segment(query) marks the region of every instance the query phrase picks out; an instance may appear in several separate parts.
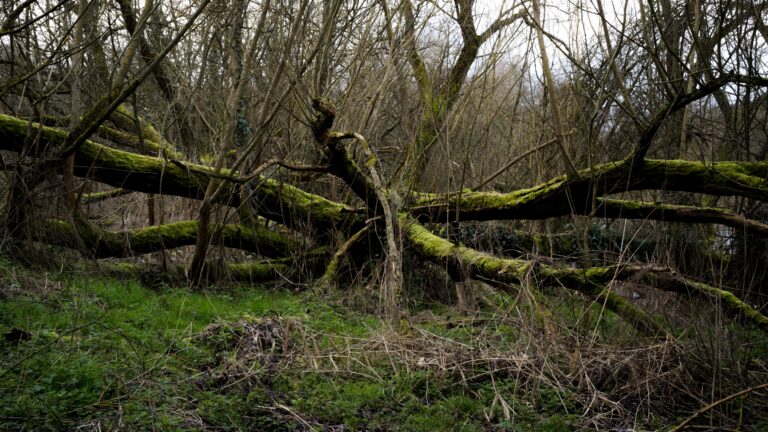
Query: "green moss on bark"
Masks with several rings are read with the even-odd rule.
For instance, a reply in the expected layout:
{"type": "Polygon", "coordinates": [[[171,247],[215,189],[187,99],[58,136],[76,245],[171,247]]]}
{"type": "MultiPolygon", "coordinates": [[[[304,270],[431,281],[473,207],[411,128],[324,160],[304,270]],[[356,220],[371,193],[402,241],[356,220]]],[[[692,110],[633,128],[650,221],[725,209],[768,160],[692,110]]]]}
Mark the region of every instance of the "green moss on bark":
{"type": "MultiPolygon", "coordinates": [[[[76,152],[75,174],[117,187],[148,193],[156,193],[201,199],[210,179],[216,174],[209,168],[201,165],[174,161],[169,162],[159,158],[140,155],[115,149],[90,141],[85,141],[76,152]]],[[[321,230],[355,223],[349,220],[354,212],[351,208],[271,179],[258,178],[254,180],[253,196],[260,204],[260,215],[293,227],[304,227],[309,223],[321,230]]],[[[0,149],[20,152],[26,140],[37,140],[42,146],[60,146],[67,137],[67,133],[58,129],[42,126],[13,117],[0,114],[0,149]]],[[[239,206],[239,193],[234,184],[230,192],[223,194],[220,204],[239,206]]],[[[220,174],[227,175],[233,174],[224,169],[220,174]]]]}
{"type": "Polygon", "coordinates": [[[541,219],[572,214],[588,214],[596,197],[635,190],[659,189],[701,193],[724,196],[741,196],[768,201],[768,162],[724,162],[710,163],[676,160],[647,160],[632,170],[628,161],[603,164],[581,171],[578,176],[561,176],[539,185],[506,193],[483,192],[417,195],[411,213],[423,221],[529,219],[541,219]]]}
{"type": "Polygon", "coordinates": [[[417,222],[405,215],[401,215],[400,220],[407,238],[426,258],[454,268],[453,272],[464,272],[471,277],[478,277],[507,283],[518,284],[523,282],[527,273],[534,269],[538,274],[540,280],[579,291],[597,300],[605,303],[606,307],[631,323],[639,332],[649,335],[665,334],[660,325],[644,312],[608,289],[601,284],[618,274],[615,268],[593,268],[585,270],[565,268],[557,268],[542,264],[534,266],[532,262],[514,259],[503,259],[452,243],[433,234],[417,222]]]}
{"type": "MultiPolygon", "coordinates": [[[[122,232],[112,232],[100,229],[83,221],[77,223],[75,228],[63,220],[44,221],[35,233],[35,240],[42,242],[77,249],[84,247],[86,252],[97,258],[135,256],[166,249],[171,249],[195,244],[197,233],[197,221],[183,221],[122,232]]],[[[222,228],[219,238],[225,246],[253,252],[263,256],[280,257],[292,254],[298,249],[298,244],[279,233],[262,228],[251,228],[229,223],[222,228]]]]}

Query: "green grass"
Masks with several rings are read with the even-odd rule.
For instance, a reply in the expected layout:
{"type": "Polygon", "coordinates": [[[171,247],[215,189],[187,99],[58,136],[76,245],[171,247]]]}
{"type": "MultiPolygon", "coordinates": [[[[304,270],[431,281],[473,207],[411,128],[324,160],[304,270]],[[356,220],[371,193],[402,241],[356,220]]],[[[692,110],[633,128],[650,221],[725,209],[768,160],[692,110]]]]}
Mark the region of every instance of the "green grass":
{"type": "Polygon", "coordinates": [[[326,331],[363,333],[365,329],[360,322],[349,323],[328,307],[313,307],[315,313],[310,318],[305,298],[278,291],[243,289],[232,293],[192,294],[185,290],[165,288],[158,292],[147,289],[132,281],[80,278],[62,282],[62,289],[45,300],[29,296],[16,297],[0,304],[0,329],[4,334],[13,328],[23,329],[32,335],[32,340],[16,344],[4,342],[0,351],[0,402],[0,431],[17,428],[60,430],[89,418],[98,419],[116,409],[122,410],[123,422],[136,422],[132,426],[142,428],[157,423],[171,428],[182,427],[178,412],[196,408],[199,401],[201,412],[222,401],[223,396],[209,397],[209,392],[200,392],[189,377],[202,365],[211,361],[212,351],[194,342],[193,337],[214,321],[234,320],[245,314],[256,316],[289,316],[305,320],[326,331]],[[187,400],[175,400],[174,395],[187,400]]]}
{"type": "MultiPolygon", "coordinates": [[[[19,285],[0,305],[0,334],[17,328],[31,333],[31,340],[18,342],[0,341],[0,430],[71,430],[81,427],[129,430],[305,430],[307,423],[318,430],[344,425],[346,430],[461,431],[493,430],[568,430],[568,408],[540,397],[532,402],[517,402],[516,421],[505,420],[493,403],[495,392],[488,381],[457,383],[454,376],[435,370],[414,370],[392,365],[381,358],[357,370],[355,361],[336,372],[305,359],[283,365],[280,357],[275,363],[243,354],[232,340],[244,328],[242,323],[259,323],[263,317],[273,317],[302,329],[289,329],[291,342],[299,345],[309,332],[313,342],[298,349],[327,352],[336,348],[341,338],[365,338],[386,327],[376,317],[355,312],[312,295],[258,287],[242,287],[198,293],[166,287],[150,289],[135,281],[124,281],[95,276],[60,277],[45,276],[45,283],[57,288],[45,291],[24,288],[39,282],[41,276],[0,262],[0,280],[19,285]],[[200,335],[215,322],[219,327],[207,338],[200,335]],[[541,429],[541,425],[557,420],[558,428],[541,429]],[[247,376],[237,375],[247,369],[247,376]]],[[[471,328],[424,324],[423,328],[447,338],[469,341],[476,335],[471,328]]],[[[507,387],[509,400],[517,398],[515,380],[500,381],[495,384],[507,387]]],[[[516,334],[506,329],[500,337],[516,334]]]]}
{"type": "MultiPolygon", "coordinates": [[[[577,430],[586,423],[580,415],[585,412],[583,389],[572,384],[570,348],[575,340],[603,340],[615,348],[642,347],[631,327],[597,303],[588,305],[574,296],[547,297],[547,306],[560,335],[575,338],[552,346],[528,302],[503,293],[494,294],[495,308],[468,315],[445,305],[436,305],[390,324],[344,306],[346,293],[322,296],[264,287],[233,286],[196,293],[162,284],[149,288],[134,280],[120,280],[99,275],[53,274],[25,269],[0,260],[0,336],[18,328],[32,335],[30,339],[16,342],[0,337],[0,431],[128,430],[133,431],[343,430],[362,431],[484,431],[548,432],[577,430]],[[484,358],[524,353],[532,343],[548,357],[546,366],[533,365],[529,376],[484,358]],[[442,355],[455,360],[445,368],[432,362],[442,355]],[[546,386],[557,381],[558,388],[546,386]]],[[[748,382],[763,382],[768,339],[764,334],[732,322],[725,328],[733,336],[726,353],[753,374],[748,382]]],[[[722,407],[722,416],[763,425],[762,404],[757,396],[722,407]]],[[[660,404],[661,412],[643,418],[648,430],[660,429],[689,414],[664,411],[670,404],[660,404]]],[[[687,343],[700,358],[712,351],[705,334],[688,333],[687,343]]],[[[605,372],[595,369],[592,376],[605,377],[626,358],[604,359],[609,351],[582,364],[605,364],[605,372]]],[[[728,372],[719,365],[701,362],[686,366],[699,377],[728,372]]],[[[620,399],[621,377],[604,381],[606,394],[620,399]]],[[[625,366],[623,372],[643,374],[625,366]]],[[[695,402],[686,408],[693,411],[700,406],[695,402]]]]}

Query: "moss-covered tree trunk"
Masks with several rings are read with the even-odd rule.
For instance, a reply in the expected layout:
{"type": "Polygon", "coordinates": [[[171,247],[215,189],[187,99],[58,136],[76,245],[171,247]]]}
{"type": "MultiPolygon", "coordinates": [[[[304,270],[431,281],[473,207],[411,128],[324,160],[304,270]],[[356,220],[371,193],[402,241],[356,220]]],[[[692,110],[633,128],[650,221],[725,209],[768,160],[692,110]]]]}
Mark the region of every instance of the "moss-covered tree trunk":
{"type": "MultiPolygon", "coordinates": [[[[261,204],[260,214],[321,242],[328,229],[350,236],[367,226],[381,226],[380,245],[397,244],[398,231],[416,253],[449,269],[453,274],[484,279],[503,287],[523,283],[527,274],[535,274],[541,284],[571,288],[601,303],[633,324],[641,333],[664,334],[664,329],[650,316],[611,290],[612,281],[639,278],[666,290],[717,299],[724,308],[763,329],[768,328],[768,319],[726,289],[691,279],[665,268],[627,264],[599,267],[573,268],[569,264],[543,263],[530,259],[501,258],[450,242],[430,231],[424,223],[445,221],[537,219],[589,211],[588,202],[598,203],[594,218],[644,218],[691,223],[715,223],[743,229],[752,234],[766,236],[768,229],[764,223],[724,209],[673,205],[607,198],[612,194],[645,189],[661,189],[747,197],[762,201],[768,200],[768,162],[723,162],[711,163],[644,159],[634,167],[632,159],[593,167],[574,176],[562,176],[536,186],[507,193],[469,192],[438,194],[415,193],[412,201],[389,208],[389,217],[384,204],[396,196],[378,184],[353,161],[342,141],[355,139],[363,146],[368,144],[357,134],[332,131],[333,119],[332,105],[317,101],[319,114],[313,128],[320,150],[324,152],[332,174],[342,179],[360,199],[363,207],[353,208],[269,179],[259,178],[252,192],[261,204]],[[385,228],[385,219],[396,216],[396,224],[385,228]]],[[[240,186],[252,178],[222,169],[218,170],[184,162],[171,161],[118,150],[86,140],[75,150],[75,176],[141,192],[168,194],[203,200],[203,211],[211,211],[214,205],[240,206],[240,186]],[[220,194],[204,193],[214,187],[220,194]]],[[[81,222],[77,228],[60,221],[47,221],[36,232],[35,240],[72,248],[77,236],[94,257],[127,256],[150,252],[164,244],[173,247],[199,242],[200,221],[178,223],[113,234],[81,222]]],[[[0,114],[0,149],[23,152],[33,136],[36,146],[56,146],[66,142],[66,132],[0,114]]],[[[266,230],[226,225],[216,235],[225,245],[253,251],[264,257],[294,253],[296,244],[266,230]]],[[[240,272],[281,277],[284,263],[272,262],[272,268],[244,265],[240,272]]],[[[28,197],[27,182],[11,187],[11,196],[28,197]]],[[[316,264],[328,259],[329,250],[318,253],[326,258],[312,261],[316,264]]],[[[13,229],[15,221],[9,217],[4,228],[13,229]]],[[[338,266],[338,252],[330,265],[338,266]]]]}

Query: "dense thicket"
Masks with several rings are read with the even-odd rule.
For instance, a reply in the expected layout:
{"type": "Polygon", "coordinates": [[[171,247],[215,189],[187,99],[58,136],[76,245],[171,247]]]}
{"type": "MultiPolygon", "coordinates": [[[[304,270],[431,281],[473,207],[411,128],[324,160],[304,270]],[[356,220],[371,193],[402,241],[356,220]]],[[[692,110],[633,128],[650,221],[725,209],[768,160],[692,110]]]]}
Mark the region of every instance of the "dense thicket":
{"type": "Polygon", "coordinates": [[[2,9],[0,145],[4,151],[3,249],[13,255],[36,243],[74,249],[93,259],[150,255],[167,269],[182,265],[193,289],[226,275],[334,286],[337,280],[374,280],[381,312],[393,315],[404,303],[404,274],[431,260],[455,283],[474,278],[509,291],[535,278],[539,290],[549,286],[574,290],[600,301],[645,333],[662,334],[670,330],[612,288],[620,281],[717,300],[735,316],[768,330],[765,265],[766,244],[765,202],[768,197],[765,3],[748,1],[629,2],[622,8],[562,3],[570,18],[536,1],[487,8],[473,1],[211,0],[191,3],[78,0],[57,2],[4,2],[2,9]],[[171,257],[168,250],[187,247],[171,257]]]}

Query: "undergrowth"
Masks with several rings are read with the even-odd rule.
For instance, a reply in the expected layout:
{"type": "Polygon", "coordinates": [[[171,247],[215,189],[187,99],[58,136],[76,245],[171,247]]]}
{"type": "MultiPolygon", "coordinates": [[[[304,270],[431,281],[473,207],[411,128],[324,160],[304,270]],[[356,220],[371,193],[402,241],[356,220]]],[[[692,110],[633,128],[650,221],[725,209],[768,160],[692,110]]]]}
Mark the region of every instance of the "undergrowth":
{"type": "MultiPolygon", "coordinates": [[[[268,287],[228,287],[195,293],[161,284],[149,287],[133,280],[119,280],[97,275],[32,271],[4,262],[0,263],[0,333],[6,336],[0,343],[0,430],[227,430],[558,431],[613,428],[662,429],[681,420],[706,403],[766,379],[766,335],[729,323],[720,335],[681,332],[680,340],[639,340],[629,326],[596,304],[585,309],[581,300],[569,296],[553,300],[548,317],[541,318],[526,297],[495,293],[492,305],[468,314],[443,305],[425,308],[396,322],[386,322],[343,306],[343,299],[268,287]],[[723,364],[727,355],[738,370],[723,364]],[[717,336],[718,350],[711,349],[717,336]]],[[[760,430],[768,424],[759,404],[767,402],[764,391],[714,409],[701,421],[715,428],[727,423],[743,430],[760,430]]]]}

